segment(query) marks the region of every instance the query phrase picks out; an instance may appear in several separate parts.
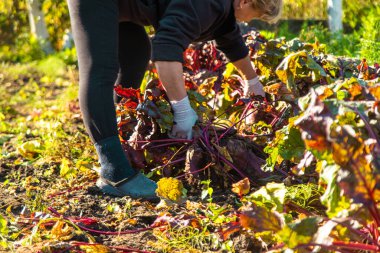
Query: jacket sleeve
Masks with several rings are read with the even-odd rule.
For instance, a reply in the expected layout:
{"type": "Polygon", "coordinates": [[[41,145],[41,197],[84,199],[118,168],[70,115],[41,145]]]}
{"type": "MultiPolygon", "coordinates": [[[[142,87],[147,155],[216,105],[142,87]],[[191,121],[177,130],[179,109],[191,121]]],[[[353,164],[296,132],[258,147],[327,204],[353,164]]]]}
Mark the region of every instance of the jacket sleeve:
{"type": "Polygon", "coordinates": [[[229,61],[233,62],[241,59],[247,56],[249,51],[246,45],[242,36],[238,25],[234,17],[230,16],[222,26],[215,34],[215,39],[216,47],[224,53],[229,61]]]}
{"type": "Polygon", "coordinates": [[[172,0],[159,22],[158,28],[152,42],[152,61],[174,61],[183,62],[183,52],[188,46],[193,41],[200,36],[201,30],[199,21],[196,10],[194,8],[190,0],[172,0]]]}

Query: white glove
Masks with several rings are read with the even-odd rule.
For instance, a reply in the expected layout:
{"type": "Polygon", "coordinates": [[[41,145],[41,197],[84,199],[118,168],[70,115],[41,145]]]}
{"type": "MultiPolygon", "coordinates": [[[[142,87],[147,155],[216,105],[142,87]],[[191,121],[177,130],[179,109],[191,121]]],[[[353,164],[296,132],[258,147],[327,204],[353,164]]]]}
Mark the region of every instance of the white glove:
{"type": "Polygon", "coordinates": [[[172,107],[174,112],[174,120],[175,124],[174,124],[170,133],[169,132],[169,137],[172,138],[192,139],[192,128],[198,119],[198,117],[196,113],[191,106],[187,95],[185,98],[179,101],[170,101],[172,107]]]}
{"type": "Polygon", "coordinates": [[[257,95],[261,96],[265,98],[265,93],[263,89],[263,86],[259,80],[258,76],[254,78],[249,80],[244,80],[244,85],[243,89],[244,95],[245,97],[249,97],[252,95],[257,95]]]}

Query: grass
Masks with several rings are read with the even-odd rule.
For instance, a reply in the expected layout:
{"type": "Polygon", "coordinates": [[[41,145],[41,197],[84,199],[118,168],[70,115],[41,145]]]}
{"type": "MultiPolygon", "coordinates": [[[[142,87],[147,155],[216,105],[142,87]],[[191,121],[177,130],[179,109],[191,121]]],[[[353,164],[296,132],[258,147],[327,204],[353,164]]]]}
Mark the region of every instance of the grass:
{"type": "Polygon", "coordinates": [[[179,227],[174,227],[162,232],[156,230],[155,235],[158,240],[153,246],[163,252],[204,252],[214,248],[216,249],[220,247],[218,240],[214,235],[209,233],[207,229],[196,228],[189,226],[177,226],[179,227]]]}
{"type": "MultiPolygon", "coordinates": [[[[47,181],[52,171],[62,169],[62,163],[71,169],[70,173],[75,173],[79,169],[93,166],[95,160],[93,147],[85,131],[79,116],[79,110],[77,106],[78,87],[76,81],[76,70],[67,67],[60,59],[52,57],[40,62],[34,62],[27,64],[17,64],[13,65],[5,64],[0,65],[1,80],[0,91],[0,115],[3,120],[0,124],[0,144],[2,148],[0,155],[0,160],[14,160],[12,166],[24,166],[26,171],[31,166],[47,181]]],[[[26,204],[31,211],[42,211],[45,207],[42,202],[41,193],[35,190],[32,186],[40,183],[27,177],[23,183],[28,200],[26,204]]],[[[19,169],[7,176],[15,179],[20,178],[19,169]]]]}

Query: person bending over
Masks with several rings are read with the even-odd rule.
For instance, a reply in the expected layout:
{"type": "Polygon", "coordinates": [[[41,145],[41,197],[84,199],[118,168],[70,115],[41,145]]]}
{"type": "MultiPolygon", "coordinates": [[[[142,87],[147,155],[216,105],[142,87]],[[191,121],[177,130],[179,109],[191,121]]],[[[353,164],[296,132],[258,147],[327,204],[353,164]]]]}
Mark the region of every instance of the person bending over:
{"type": "Polygon", "coordinates": [[[150,59],[154,62],[160,79],[165,89],[174,113],[174,124],[170,137],[192,139],[192,128],[197,119],[197,115],[190,105],[185,88],[183,77],[183,52],[191,42],[214,40],[218,49],[225,53],[228,60],[233,63],[246,80],[243,88],[245,95],[255,94],[264,96],[263,88],[251,64],[246,47],[236,21],[249,21],[256,18],[273,23],[279,18],[282,7],[282,0],[105,0],[68,0],[69,11],[75,44],[77,51],[79,70],[79,96],[80,106],[86,130],[95,146],[101,166],[100,177],[96,184],[103,192],[111,195],[156,200],[156,183],[148,179],[141,173],[132,168],[124,153],[118,136],[113,88],[116,83],[126,87],[139,88],[150,59]],[[155,29],[155,37],[150,41],[144,28],[151,24],[155,29]]]}

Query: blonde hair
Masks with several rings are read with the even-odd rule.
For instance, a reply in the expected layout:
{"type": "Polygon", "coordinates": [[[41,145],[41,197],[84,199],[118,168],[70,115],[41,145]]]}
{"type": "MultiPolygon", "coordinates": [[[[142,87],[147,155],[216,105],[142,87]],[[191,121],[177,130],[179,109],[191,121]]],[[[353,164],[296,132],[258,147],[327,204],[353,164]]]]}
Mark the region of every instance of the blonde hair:
{"type": "Polygon", "coordinates": [[[263,13],[260,18],[262,20],[272,24],[277,22],[280,18],[282,13],[283,4],[283,0],[251,0],[252,7],[257,10],[258,10],[263,13]]]}

